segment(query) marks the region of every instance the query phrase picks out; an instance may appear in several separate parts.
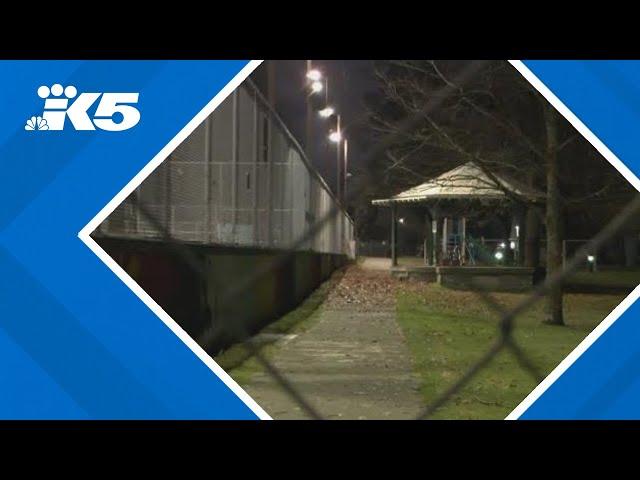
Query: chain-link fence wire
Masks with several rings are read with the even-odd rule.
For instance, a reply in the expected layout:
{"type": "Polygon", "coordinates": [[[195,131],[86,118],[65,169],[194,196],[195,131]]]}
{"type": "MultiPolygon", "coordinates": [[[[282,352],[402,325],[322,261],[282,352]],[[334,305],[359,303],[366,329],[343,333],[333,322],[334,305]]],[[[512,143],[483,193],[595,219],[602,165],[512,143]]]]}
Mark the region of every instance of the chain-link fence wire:
{"type": "MultiPolygon", "coordinates": [[[[535,288],[513,308],[506,310],[492,297],[491,293],[478,286],[473,293],[499,315],[498,338],[483,355],[479,358],[453,383],[424,408],[417,419],[428,418],[457,394],[471,381],[501,352],[506,350],[513,354],[520,365],[535,381],[540,382],[544,378],[542,373],[515,340],[513,333],[518,317],[555,288],[560,288],[573,273],[580,268],[586,255],[599,249],[602,245],[616,236],[640,211],[640,195],[637,195],[604,229],[581,247],[559,272],[547,276],[546,280],[535,288]]],[[[312,225],[307,231],[292,242],[288,249],[278,253],[255,269],[252,274],[230,285],[224,293],[223,302],[242,301],[242,297],[263,279],[292,258],[298,250],[319,233],[326,223],[333,221],[334,217],[340,214],[342,206],[336,202],[327,214],[312,225]]],[[[287,377],[264,354],[259,345],[254,342],[248,328],[240,321],[234,325],[239,331],[249,354],[254,357],[279,386],[300,408],[310,419],[323,419],[321,413],[287,377]]],[[[189,248],[172,235],[162,218],[138,196],[134,194],[129,201],[164,243],[200,278],[205,275],[200,258],[189,248]]],[[[405,119],[399,130],[384,137],[363,156],[363,164],[366,168],[378,155],[382,154],[403,134],[417,127],[427,114],[437,109],[454,90],[453,86],[446,86],[433,94],[422,110],[405,119]]],[[[470,62],[459,74],[455,84],[462,85],[480,71],[487,62],[481,61],[470,62]]],[[[354,201],[366,191],[367,182],[363,182],[348,192],[345,204],[354,201]]],[[[210,333],[206,332],[196,340],[205,350],[212,338],[210,333]]],[[[369,183],[375,180],[370,174],[369,183]]]]}

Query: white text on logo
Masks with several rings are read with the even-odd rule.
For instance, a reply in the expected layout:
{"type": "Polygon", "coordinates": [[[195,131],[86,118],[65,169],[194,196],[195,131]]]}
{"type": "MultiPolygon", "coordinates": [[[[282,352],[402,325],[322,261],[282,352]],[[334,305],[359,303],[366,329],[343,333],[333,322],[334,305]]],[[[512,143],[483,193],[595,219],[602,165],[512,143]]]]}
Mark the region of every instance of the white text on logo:
{"type": "Polygon", "coordinates": [[[39,97],[45,99],[43,116],[34,116],[28,119],[25,126],[25,130],[51,130],[58,131],[63,130],[67,117],[75,130],[85,131],[99,129],[109,131],[122,131],[134,127],[140,121],[140,111],[132,104],[137,104],[139,93],[82,93],[78,95],[77,89],[71,85],[64,88],[59,84],[54,84],[51,88],[44,86],[39,87],[37,91],[39,97]],[[88,111],[100,99],[92,119],[88,111]]]}

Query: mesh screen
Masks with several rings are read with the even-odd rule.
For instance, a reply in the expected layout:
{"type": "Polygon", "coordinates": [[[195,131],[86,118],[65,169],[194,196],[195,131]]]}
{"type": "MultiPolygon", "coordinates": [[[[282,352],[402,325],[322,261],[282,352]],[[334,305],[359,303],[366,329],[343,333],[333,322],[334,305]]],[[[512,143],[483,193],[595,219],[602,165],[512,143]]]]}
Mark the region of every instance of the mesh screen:
{"type": "MultiPolygon", "coordinates": [[[[313,228],[317,220],[329,213],[334,205],[333,198],[305,162],[299,146],[250,85],[243,85],[224,101],[209,118],[194,131],[141,185],[133,194],[154,220],[141,217],[128,199],[120,205],[100,228],[96,234],[156,240],[168,234],[175,240],[197,243],[287,249],[296,238],[302,237],[313,228]]],[[[341,211],[337,216],[324,224],[298,248],[324,253],[349,253],[345,248],[351,239],[352,229],[345,227],[352,221],[341,211]]]]}

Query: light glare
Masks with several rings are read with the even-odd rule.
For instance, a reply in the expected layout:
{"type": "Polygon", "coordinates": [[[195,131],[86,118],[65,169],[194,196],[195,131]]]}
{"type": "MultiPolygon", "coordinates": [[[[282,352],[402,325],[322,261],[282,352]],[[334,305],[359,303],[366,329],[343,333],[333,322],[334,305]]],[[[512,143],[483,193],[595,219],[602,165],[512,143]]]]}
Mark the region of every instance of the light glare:
{"type": "Polygon", "coordinates": [[[320,116],[324,118],[327,118],[334,114],[335,112],[334,108],[329,106],[319,111],[320,116]]]}
{"type": "Polygon", "coordinates": [[[319,70],[315,69],[313,69],[308,71],[306,75],[307,79],[308,79],[315,82],[318,81],[322,78],[322,74],[319,70]]]}

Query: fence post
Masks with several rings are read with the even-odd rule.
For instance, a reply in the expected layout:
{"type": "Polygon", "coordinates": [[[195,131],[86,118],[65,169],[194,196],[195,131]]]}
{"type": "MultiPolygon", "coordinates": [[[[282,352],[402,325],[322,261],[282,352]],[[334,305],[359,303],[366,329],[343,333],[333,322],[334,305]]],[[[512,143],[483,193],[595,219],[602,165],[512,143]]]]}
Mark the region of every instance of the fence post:
{"type": "MultiPolygon", "coordinates": [[[[254,244],[259,245],[259,232],[258,209],[258,187],[259,189],[258,172],[259,153],[260,145],[259,126],[258,103],[258,98],[255,90],[253,90],[253,155],[252,176],[253,200],[253,238],[254,244]]],[[[270,81],[270,88],[272,88],[270,81]]]]}
{"type": "Polygon", "coordinates": [[[263,120],[263,136],[266,140],[263,138],[264,145],[266,145],[266,150],[264,153],[265,159],[267,163],[266,167],[267,173],[267,206],[266,204],[267,214],[266,216],[267,220],[266,224],[267,232],[267,243],[268,247],[272,247],[273,241],[272,227],[273,219],[273,200],[272,196],[273,186],[273,163],[272,146],[271,123],[271,118],[269,112],[267,111],[263,120]]]}
{"type": "Polygon", "coordinates": [[[236,232],[238,201],[238,167],[239,145],[239,100],[238,91],[237,89],[233,92],[232,101],[232,169],[231,187],[232,203],[232,218],[231,235],[233,243],[237,243],[236,232]]]}
{"type": "Polygon", "coordinates": [[[204,182],[204,190],[203,194],[204,198],[204,220],[205,224],[204,241],[209,244],[212,240],[211,229],[211,197],[210,193],[211,181],[211,171],[210,166],[212,158],[212,148],[211,144],[212,130],[212,122],[209,116],[205,121],[205,149],[203,170],[204,182]]]}

